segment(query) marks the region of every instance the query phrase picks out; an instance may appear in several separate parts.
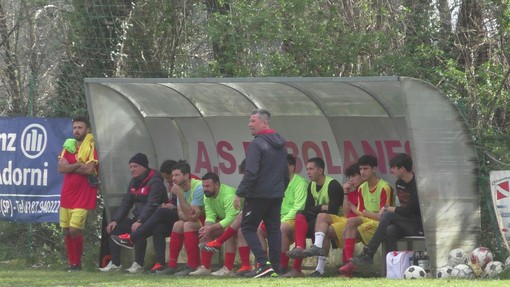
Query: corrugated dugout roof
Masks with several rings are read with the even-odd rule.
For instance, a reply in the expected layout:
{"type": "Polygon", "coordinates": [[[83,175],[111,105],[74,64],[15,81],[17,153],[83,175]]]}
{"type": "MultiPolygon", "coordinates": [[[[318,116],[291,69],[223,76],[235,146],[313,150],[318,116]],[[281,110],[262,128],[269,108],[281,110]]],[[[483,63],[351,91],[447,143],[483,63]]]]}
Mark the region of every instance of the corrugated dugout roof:
{"type": "Polygon", "coordinates": [[[110,79],[106,82],[102,79],[86,79],[90,84],[100,80],[106,86],[128,98],[140,111],[146,117],[163,117],[167,116],[184,117],[230,116],[245,115],[251,111],[254,106],[271,107],[272,115],[315,115],[338,116],[388,116],[403,115],[401,88],[395,77],[384,77],[377,81],[364,82],[362,77],[355,80],[346,80],[342,78],[309,78],[264,78],[264,82],[257,81],[253,78],[217,79],[213,82],[202,82],[197,79],[165,80],[158,79],[157,83],[149,79],[144,79],[136,83],[128,82],[124,79],[110,79]],[[342,101],[337,101],[340,96],[342,101]]]}

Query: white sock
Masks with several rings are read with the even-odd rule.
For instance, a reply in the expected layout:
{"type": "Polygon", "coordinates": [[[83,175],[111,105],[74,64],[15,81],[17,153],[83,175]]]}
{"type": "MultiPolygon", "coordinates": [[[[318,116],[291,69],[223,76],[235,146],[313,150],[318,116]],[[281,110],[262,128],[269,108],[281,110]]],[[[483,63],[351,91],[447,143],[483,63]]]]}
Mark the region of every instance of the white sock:
{"type": "Polygon", "coordinates": [[[318,247],[322,248],[324,239],[325,237],[325,233],[321,232],[315,232],[315,236],[314,245],[318,247]]]}
{"type": "Polygon", "coordinates": [[[317,271],[321,274],[323,274],[327,263],[327,257],[325,256],[318,256],[317,263],[316,271],[317,271]]]}

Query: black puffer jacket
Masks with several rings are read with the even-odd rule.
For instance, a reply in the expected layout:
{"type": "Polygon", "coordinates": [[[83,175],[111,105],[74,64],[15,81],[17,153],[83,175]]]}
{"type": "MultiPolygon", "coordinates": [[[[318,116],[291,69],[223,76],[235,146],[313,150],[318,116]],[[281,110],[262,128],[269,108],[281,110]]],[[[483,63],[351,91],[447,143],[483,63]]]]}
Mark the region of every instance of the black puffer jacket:
{"type": "Polygon", "coordinates": [[[114,221],[119,222],[126,217],[133,206],[134,206],[133,213],[134,218],[143,222],[145,222],[161,204],[168,201],[168,196],[164,186],[163,179],[160,173],[154,169],[150,169],[142,179],[131,179],[128,188],[128,190],[115,214],[112,219],[114,221]]]}
{"type": "Polygon", "coordinates": [[[285,190],[289,182],[288,166],[286,157],[287,157],[284,138],[276,132],[266,132],[261,134],[255,135],[255,137],[249,145],[246,160],[246,166],[243,178],[237,189],[237,195],[244,198],[283,198],[285,190]]]}

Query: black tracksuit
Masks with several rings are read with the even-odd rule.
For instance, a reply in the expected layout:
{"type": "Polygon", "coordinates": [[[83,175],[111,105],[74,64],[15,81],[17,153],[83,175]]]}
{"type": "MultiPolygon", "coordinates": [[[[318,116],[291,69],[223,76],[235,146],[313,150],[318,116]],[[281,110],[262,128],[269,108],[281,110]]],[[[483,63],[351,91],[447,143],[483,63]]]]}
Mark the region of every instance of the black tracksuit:
{"type": "Polygon", "coordinates": [[[261,221],[264,221],[266,227],[268,244],[269,255],[272,267],[278,273],[279,269],[281,246],[280,215],[282,198],[289,181],[289,177],[287,159],[287,152],[285,146],[285,140],[278,134],[271,130],[268,130],[263,133],[256,135],[250,144],[247,152],[245,173],[236,193],[239,196],[245,198],[245,205],[243,209],[243,216],[241,226],[243,234],[256,259],[257,263],[264,264],[267,262],[267,257],[262,247],[259,239],[257,235],[257,229],[261,221]]]}

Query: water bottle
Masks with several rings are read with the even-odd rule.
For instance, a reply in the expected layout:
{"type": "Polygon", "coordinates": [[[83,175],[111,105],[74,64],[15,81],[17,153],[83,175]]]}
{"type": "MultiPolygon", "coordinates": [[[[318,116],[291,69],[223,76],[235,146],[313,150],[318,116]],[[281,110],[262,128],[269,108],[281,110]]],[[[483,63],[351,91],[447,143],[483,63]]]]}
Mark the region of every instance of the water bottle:
{"type": "Polygon", "coordinates": [[[425,270],[426,270],[426,265],[425,267],[426,262],[424,254],[424,252],[419,252],[419,256],[417,260],[417,265],[425,270]]]}
{"type": "Polygon", "coordinates": [[[423,261],[424,267],[423,267],[427,274],[428,275],[430,275],[430,268],[429,261],[429,257],[426,250],[425,252],[424,250],[423,255],[423,261]]]}
{"type": "Polygon", "coordinates": [[[415,262],[415,260],[416,252],[413,252],[413,255],[409,257],[409,266],[416,265],[415,262]]]}

